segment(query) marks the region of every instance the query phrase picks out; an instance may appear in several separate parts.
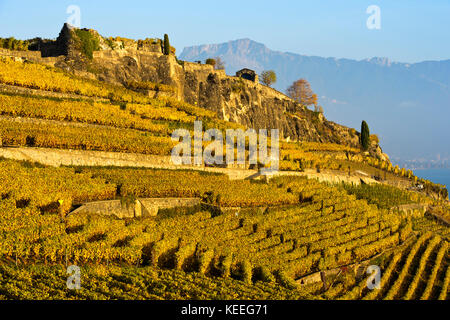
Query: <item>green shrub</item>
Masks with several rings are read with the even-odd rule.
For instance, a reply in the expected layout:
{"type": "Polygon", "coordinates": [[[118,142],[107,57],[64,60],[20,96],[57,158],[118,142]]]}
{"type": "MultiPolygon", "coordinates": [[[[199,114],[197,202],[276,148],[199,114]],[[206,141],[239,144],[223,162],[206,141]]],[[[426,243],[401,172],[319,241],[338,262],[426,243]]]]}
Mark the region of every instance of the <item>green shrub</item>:
{"type": "Polygon", "coordinates": [[[0,38],[0,48],[3,48],[11,50],[23,51],[27,51],[30,44],[30,41],[26,40],[18,40],[12,37],[8,38],[0,38]]]}
{"type": "Polygon", "coordinates": [[[114,41],[110,38],[106,38],[105,41],[109,47],[113,50],[116,49],[116,45],[114,41]]]}
{"type": "Polygon", "coordinates": [[[179,60],[176,56],[175,59],[176,57],[176,61],[179,65],[184,66],[184,61],[183,60],[179,60]]]}
{"type": "Polygon", "coordinates": [[[93,53],[94,51],[98,51],[100,49],[99,44],[99,39],[96,37],[88,30],[77,29],[75,32],[80,41],[81,45],[81,49],[84,55],[90,59],[94,58],[93,57],[93,53]]]}
{"type": "Polygon", "coordinates": [[[264,85],[269,86],[270,86],[277,81],[276,73],[272,70],[266,70],[261,73],[261,81],[264,85]]]}
{"type": "Polygon", "coordinates": [[[205,63],[213,66],[213,68],[216,64],[216,60],[211,58],[207,58],[209,59],[206,59],[205,63]]]}

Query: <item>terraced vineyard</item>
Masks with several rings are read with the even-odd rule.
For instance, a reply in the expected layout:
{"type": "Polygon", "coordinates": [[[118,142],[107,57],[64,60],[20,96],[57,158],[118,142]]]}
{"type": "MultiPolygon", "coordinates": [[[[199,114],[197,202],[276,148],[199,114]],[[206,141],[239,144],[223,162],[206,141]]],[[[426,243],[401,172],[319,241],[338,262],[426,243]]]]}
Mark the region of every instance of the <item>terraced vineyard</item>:
{"type": "Polygon", "coordinates": [[[374,300],[375,299],[394,300],[444,300],[448,299],[448,290],[450,273],[449,270],[449,243],[431,232],[427,232],[420,235],[407,243],[401,248],[383,256],[377,259],[377,263],[381,261],[381,275],[380,288],[371,290],[367,289],[367,279],[364,279],[355,285],[345,293],[343,282],[328,290],[327,294],[329,298],[374,300]]]}
{"type": "Polygon", "coordinates": [[[412,219],[413,227],[414,229],[422,232],[431,231],[436,234],[440,236],[448,242],[450,239],[450,230],[446,224],[432,216],[427,214],[426,216],[412,219]]]}
{"type": "MultiPolygon", "coordinates": [[[[221,179],[220,188],[213,191],[228,205],[242,205],[245,198],[261,199],[261,204],[273,206],[263,210],[254,207],[257,203],[251,203],[250,209],[237,214],[233,212],[213,216],[211,212],[204,211],[168,218],[161,217],[130,221],[87,214],[70,215],[63,219],[57,215],[61,207],[51,205],[67,196],[64,201],[113,197],[118,187],[111,182],[119,175],[129,175],[129,169],[75,169],[41,168],[3,160],[3,172],[16,172],[15,179],[2,190],[2,257],[21,264],[31,262],[39,263],[110,264],[114,263],[143,266],[150,265],[156,268],[182,270],[186,272],[198,272],[213,277],[230,277],[249,283],[257,281],[274,281],[289,288],[296,287],[294,280],[308,273],[332,268],[369,258],[386,249],[397,245],[406,239],[410,231],[397,215],[355,198],[336,188],[303,178],[286,177],[273,179],[270,184],[229,181],[222,176],[210,175],[197,176],[195,181],[188,176],[197,174],[188,172],[171,172],[165,181],[162,170],[149,171],[146,176],[134,174],[133,177],[140,177],[139,185],[149,187],[154,196],[175,196],[186,196],[201,183],[205,190],[217,185],[217,179],[221,179]],[[29,187],[42,185],[37,182],[41,176],[54,177],[42,189],[36,188],[35,197],[24,198],[28,194],[27,188],[15,188],[13,181],[28,181],[29,187]],[[66,185],[65,192],[43,202],[43,194],[51,194],[57,190],[60,179],[71,179],[75,176],[75,184],[84,187],[71,189],[66,185]],[[172,189],[173,179],[178,173],[179,192],[172,189]],[[248,186],[245,195],[236,191],[243,189],[242,182],[248,186]],[[273,198],[263,199],[265,194],[271,194],[273,198]],[[277,207],[285,202],[289,206],[277,207]]],[[[144,195],[128,186],[122,186],[126,194],[144,195]]],[[[2,177],[7,181],[8,173],[2,177]]],[[[201,188],[193,192],[201,193],[201,188]]]]}
{"type": "MultiPolygon", "coordinates": [[[[449,228],[428,214],[408,217],[391,208],[401,205],[425,204],[442,211],[442,216],[448,215],[448,204],[425,193],[384,185],[334,185],[298,176],[280,176],[265,180],[230,180],[227,175],[191,170],[173,170],[108,167],[49,167],[36,163],[0,159],[0,299],[237,299],[447,299],[449,272],[448,242],[449,228]],[[156,216],[126,219],[91,213],[69,214],[80,205],[91,201],[120,199],[123,206],[137,198],[181,198],[194,197],[202,199],[201,206],[162,211],[156,216]],[[350,273],[338,276],[325,290],[321,281],[303,286],[299,280],[318,272],[342,270],[369,260],[382,268],[381,290],[369,291],[364,280],[350,273]],[[66,265],[76,264],[83,269],[83,290],[73,291],[66,288],[66,265]]],[[[205,128],[229,129],[243,126],[218,119],[213,112],[169,98],[153,99],[125,88],[73,76],[57,69],[31,63],[21,63],[1,58],[0,63],[0,84],[6,85],[0,94],[0,119],[2,148],[25,147],[106,151],[169,156],[174,144],[169,134],[178,127],[192,131],[194,120],[202,120],[205,128]],[[27,91],[16,92],[7,86],[37,89],[31,93],[27,91]]],[[[357,170],[384,177],[385,182],[414,185],[417,180],[412,173],[363,153],[359,149],[345,145],[313,142],[282,142],[280,168],[289,171],[330,170],[328,174],[351,175],[357,170]]]]}
{"type": "Polygon", "coordinates": [[[310,299],[315,297],[310,293],[317,289],[317,285],[312,285],[297,291],[290,290],[273,282],[258,282],[251,284],[229,278],[212,278],[196,272],[188,273],[178,270],[169,270],[150,267],[142,267],[90,266],[84,269],[82,280],[82,288],[78,290],[67,290],[66,285],[67,275],[65,266],[31,266],[19,269],[5,265],[0,264],[0,287],[2,291],[0,297],[7,299],[31,299],[35,300],[56,299],[70,299],[107,300],[111,299],[154,300],[172,300],[189,299],[193,300],[240,299],[246,300],[265,299],[275,300],[288,299],[310,299]],[[26,290],[31,286],[35,290],[26,290]]]}
{"type": "MultiPolygon", "coordinates": [[[[21,63],[5,58],[0,58],[0,84],[11,85],[16,87],[38,89],[37,93],[18,93],[6,88],[0,96],[0,119],[2,143],[7,146],[27,146],[68,149],[95,150],[162,155],[169,155],[174,143],[170,139],[170,134],[176,128],[185,128],[192,131],[194,120],[202,120],[205,129],[216,128],[221,130],[243,128],[239,124],[219,120],[214,112],[166,97],[153,99],[134,91],[102,82],[80,78],[57,69],[32,63],[21,63]],[[64,98],[57,95],[62,93],[69,94],[74,98],[64,98]],[[56,96],[39,95],[39,91],[53,94],[56,96]],[[90,124],[96,126],[82,126],[78,124],[90,124]],[[54,122],[41,122],[47,119],[54,122]]],[[[325,143],[304,142],[300,143],[281,142],[280,170],[328,169],[345,172],[359,170],[365,171],[372,175],[384,175],[391,180],[406,177],[412,177],[412,173],[392,167],[389,163],[362,155],[358,149],[344,145],[325,143]]]]}

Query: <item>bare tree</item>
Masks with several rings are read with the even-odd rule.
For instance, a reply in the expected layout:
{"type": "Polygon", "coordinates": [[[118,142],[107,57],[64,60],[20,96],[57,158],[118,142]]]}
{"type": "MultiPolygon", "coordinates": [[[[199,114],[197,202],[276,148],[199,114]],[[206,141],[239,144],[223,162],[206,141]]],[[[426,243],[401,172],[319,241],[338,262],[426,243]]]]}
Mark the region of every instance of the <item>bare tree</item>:
{"type": "Polygon", "coordinates": [[[214,58],[214,59],[216,63],[215,64],[215,69],[218,70],[224,70],[225,68],[225,64],[223,60],[219,57],[218,57],[214,58]]]}
{"type": "Polygon", "coordinates": [[[317,96],[312,90],[310,85],[308,81],[304,79],[299,79],[292,84],[287,90],[288,96],[295,100],[299,103],[305,106],[313,105],[317,105],[317,96]]]}

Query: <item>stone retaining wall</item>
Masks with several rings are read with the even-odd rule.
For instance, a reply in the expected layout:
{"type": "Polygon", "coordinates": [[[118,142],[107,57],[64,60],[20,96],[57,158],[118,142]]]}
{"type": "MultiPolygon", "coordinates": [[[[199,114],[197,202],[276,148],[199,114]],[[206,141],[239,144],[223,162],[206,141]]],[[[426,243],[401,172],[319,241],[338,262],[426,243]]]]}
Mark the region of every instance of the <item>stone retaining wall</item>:
{"type": "Polygon", "coordinates": [[[182,207],[193,207],[200,204],[200,198],[146,198],[144,199],[138,199],[133,203],[127,205],[119,200],[99,201],[86,203],[69,214],[75,214],[84,213],[106,215],[113,215],[119,218],[135,218],[142,217],[157,216],[159,210],[164,209],[182,207]]]}
{"type": "MultiPolygon", "coordinates": [[[[179,165],[172,164],[170,156],[163,156],[128,153],[63,149],[40,148],[26,147],[0,147],[0,156],[9,159],[30,161],[57,167],[62,165],[69,166],[106,166],[129,167],[136,167],[177,170],[184,169],[209,172],[213,173],[226,174],[232,180],[238,180],[260,178],[257,170],[253,170],[233,168],[224,168],[197,166],[179,165]]],[[[361,184],[361,180],[365,183],[377,183],[375,180],[356,176],[349,176],[345,174],[340,175],[335,173],[328,173],[326,172],[318,173],[313,169],[302,172],[292,171],[279,171],[273,174],[273,176],[304,176],[310,179],[316,179],[322,182],[337,183],[345,182],[357,185],[361,184]]]]}
{"type": "Polygon", "coordinates": [[[19,51],[0,48],[0,56],[7,57],[17,58],[22,60],[28,60],[32,61],[36,63],[45,64],[50,66],[54,66],[58,61],[64,58],[64,56],[56,57],[42,57],[40,51],[19,51]]]}
{"type": "Polygon", "coordinates": [[[9,159],[37,162],[45,165],[57,167],[62,165],[69,166],[106,166],[129,167],[135,167],[176,170],[192,170],[209,172],[227,174],[231,180],[244,179],[258,172],[256,170],[232,169],[187,165],[176,165],[172,164],[170,156],[160,156],[131,153],[79,150],[42,148],[26,147],[2,147],[0,150],[0,156],[9,159]]]}

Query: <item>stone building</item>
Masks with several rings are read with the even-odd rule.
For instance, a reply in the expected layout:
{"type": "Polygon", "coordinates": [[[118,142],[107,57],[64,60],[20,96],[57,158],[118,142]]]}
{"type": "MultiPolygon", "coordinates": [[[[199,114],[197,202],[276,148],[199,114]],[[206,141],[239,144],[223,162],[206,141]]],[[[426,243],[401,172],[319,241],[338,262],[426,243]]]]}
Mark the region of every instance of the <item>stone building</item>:
{"type": "Polygon", "coordinates": [[[236,76],[251,81],[258,83],[258,76],[255,71],[247,68],[245,68],[236,72],[236,76]]]}

